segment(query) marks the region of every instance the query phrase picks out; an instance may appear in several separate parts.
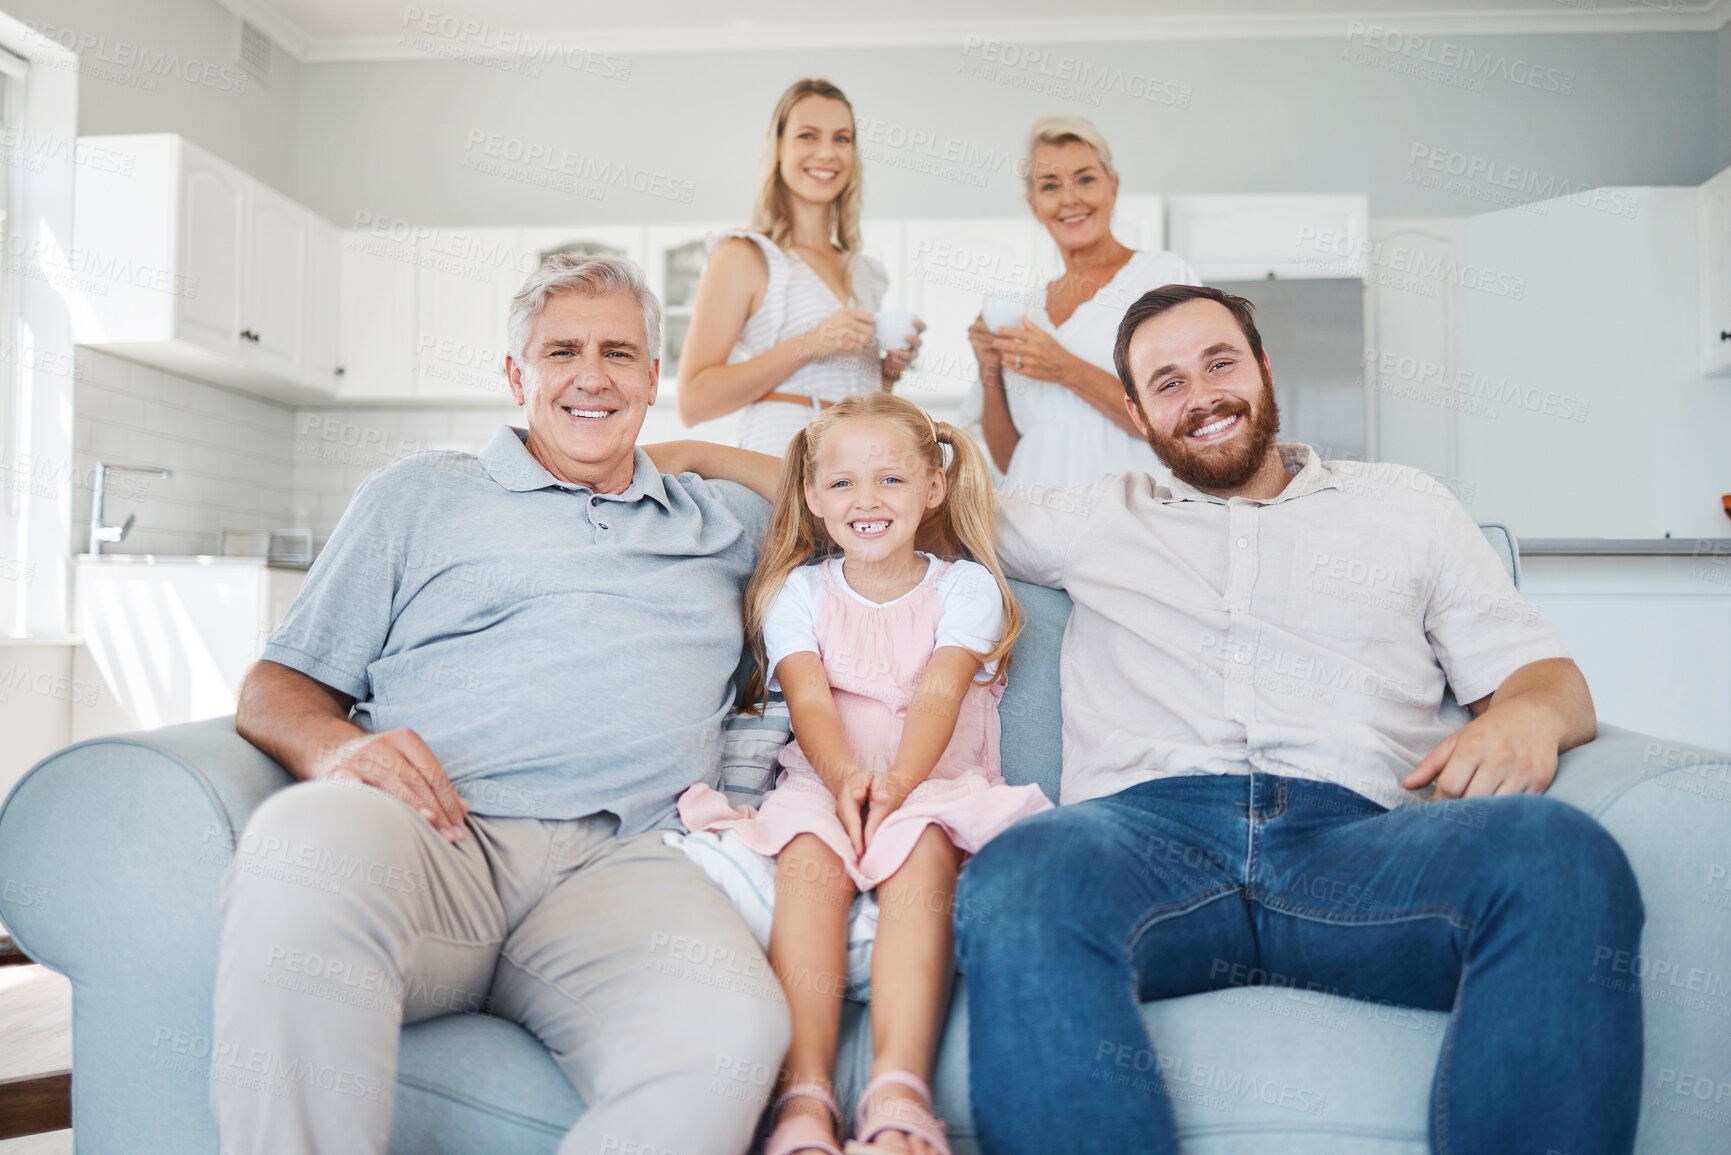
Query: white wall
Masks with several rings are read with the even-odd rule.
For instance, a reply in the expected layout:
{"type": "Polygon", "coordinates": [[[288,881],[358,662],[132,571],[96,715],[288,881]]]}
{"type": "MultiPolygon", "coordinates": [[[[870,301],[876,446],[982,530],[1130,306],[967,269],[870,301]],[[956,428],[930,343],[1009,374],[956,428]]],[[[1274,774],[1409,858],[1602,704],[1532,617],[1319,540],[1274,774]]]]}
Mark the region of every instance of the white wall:
{"type": "Polygon", "coordinates": [[[104,545],[104,553],[217,554],[222,528],[265,530],[291,528],[295,411],[249,395],[231,391],[89,350],[80,351],[76,383],[74,443],[78,482],[74,495],[73,553],[86,553],[91,503],[90,481],[95,463],[166,467],[173,475],[167,479],[129,473],[111,477],[106,488],[104,523],[119,526],[130,513],[137,521],[123,543],[104,545]]]}
{"type": "Polygon", "coordinates": [[[237,17],[214,0],[0,0],[0,9],[81,55],[77,129],[81,135],[176,131],[284,193],[294,195],[295,133],[301,65],[284,51],[273,50],[269,81],[261,81],[236,64],[237,17]]]}
{"type": "Polygon", "coordinates": [[[1482,92],[1400,73],[1411,61],[1344,35],[1337,39],[1048,45],[1053,61],[1064,55],[1154,87],[1155,101],[1090,88],[1075,100],[968,73],[980,65],[1026,83],[1030,73],[981,60],[981,49],[922,47],[640,55],[623,81],[544,64],[538,78],[463,61],[309,65],[302,70],[299,196],[333,221],[350,225],[358,212],[452,225],[741,219],[749,209],[761,141],[773,100],[789,80],[815,73],[839,83],[854,101],[867,154],[867,211],[883,217],[1006,215],[1022,211],[1014,164],[1035,114],[1073,111],[1094,118],[1112,142],[1129,192],[1367,192],[1376,216],[1462,216],[1496,205],[1411,182],[1414,146],[1530,171],[1537,179],[1582,184],[1697,184],[1718,169],[1719,44],[1714,33],[1433,38],[1433,53],[1470,50],[1522,75],[1533,65],[1569,94],[1479,77],[1482,92]],[[486,155],[488,138],[588,159],[691,185],[690,202],[604,186],[602,199],[534,184],[560,174],[486,155]],[[940,166],[945,146],[975,154],[937,175],[897,166],[933,162],[926,148],[905,143],[913,132],[932,138],[940,166]]]}

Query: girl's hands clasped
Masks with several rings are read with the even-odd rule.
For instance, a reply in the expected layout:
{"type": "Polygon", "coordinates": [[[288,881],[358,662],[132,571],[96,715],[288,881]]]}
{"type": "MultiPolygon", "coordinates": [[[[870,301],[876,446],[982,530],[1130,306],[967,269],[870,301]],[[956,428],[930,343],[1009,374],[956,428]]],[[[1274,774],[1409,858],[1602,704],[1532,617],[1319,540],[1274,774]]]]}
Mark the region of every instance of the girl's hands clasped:
{"type": "Polygon", "coordinates": [[[843,769],[831,788],[835,794],[838,816],[853,848],[856,858],[863,855],[869,839],[865,831],[865,809],[873,796],[875,776],[861,769],[856,765],[851,764],[843,769]]]}
{"type": "Polygon", "coordinates": [[[906,793],[895,788],[890,775],[886,774],[871,775],[871,785],[863,831],[863,844],[869,847],[882,823],[905,801],[906,793]]]}

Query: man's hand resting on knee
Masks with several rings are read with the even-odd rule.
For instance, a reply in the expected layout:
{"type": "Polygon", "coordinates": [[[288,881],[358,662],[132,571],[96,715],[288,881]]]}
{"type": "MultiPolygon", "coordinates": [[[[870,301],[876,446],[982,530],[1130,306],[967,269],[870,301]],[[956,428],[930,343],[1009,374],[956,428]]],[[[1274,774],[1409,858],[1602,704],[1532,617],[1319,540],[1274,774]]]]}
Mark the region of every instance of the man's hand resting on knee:
{"type": "Polygon", "coordinates": [[[415,731],[406,728],[371,734],[348,720],[354,699],[289,667],[261,660],[249,671],[241,690],[236,717],[236,731],[301,779],[357,782],[372,786],[410,805],[451,843],[463,840],[468,807],[455,792],[437,757],[415,731]]]}
{"type": "Polygon", "coordinates": [[[1418,789],[1434,781],[1436,799],[1448,799],[1546,791],[1555,776],[1560,752],[1592,740],[1597,731],[1591,695],[1576,665],[1568,659],[1549,659],[1528,664],[1515,671],[1492,694],[1468,705],[1476,717],[1429,752],[1403,781],[1405,789],[1418,789]]]}

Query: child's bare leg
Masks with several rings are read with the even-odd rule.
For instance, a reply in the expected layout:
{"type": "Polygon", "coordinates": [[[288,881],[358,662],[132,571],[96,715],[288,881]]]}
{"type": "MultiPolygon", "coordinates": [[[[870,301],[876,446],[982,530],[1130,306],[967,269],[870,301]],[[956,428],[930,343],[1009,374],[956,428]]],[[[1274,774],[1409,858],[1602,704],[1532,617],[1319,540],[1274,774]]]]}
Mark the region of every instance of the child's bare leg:
{"type": "MultiPolygon", "coordinates": [[[[880,916],[873,953],[871,1014],[874,1048],[873,1077],[887,1071],[908,1071],[928,1081],[948,999],[952,961],[952,899],[962,855],[939,826],[927,826],[907,861],[878,888],[880,916]]],[[[930,1149],[923,1141],[893,1130],[874,1141],[885,1148],[925,1155],[930,1149]]],[[[891,1083],[876,1093],[880,1096],[915,1097],[913,1091],[891,1083]]]]}
{"type": "MultiPolygon", "coordinates": [[[[786,845],[777,859],[777,893],[768,954],[789,1003],[792,1025],[791,1043],[783,1066],[784,1081],[777,1093],[794,1084],[812,1082],[830,1091],[837,1046],[841,1000],[846,987],[848,910],[856,889],[836,853],[813,834],[799,834],[786,845]]],[[[790,1100],[782,1114],[809,1114],[833,1126],[825,1107],[817,1100],[801,1097],[790,1100]]]]}

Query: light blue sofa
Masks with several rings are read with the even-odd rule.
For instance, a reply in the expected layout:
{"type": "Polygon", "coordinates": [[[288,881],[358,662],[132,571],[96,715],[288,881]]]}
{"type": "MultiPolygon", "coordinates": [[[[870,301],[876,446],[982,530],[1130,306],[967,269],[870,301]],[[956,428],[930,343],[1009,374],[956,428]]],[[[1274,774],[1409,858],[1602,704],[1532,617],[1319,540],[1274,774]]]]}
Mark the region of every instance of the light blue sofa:
{"type": "MultiPolygon", "coordinates": [[[[81,1155],[213,1155],[219,1149],[206,1072],[219,927],[217,897],[224,864],[249,814],[289,777],[222,719],[83,743],[48,758],[19,783],[0,815],[0,915],[28,954],[72,979],[74,991],[74,1126],[81,1155]]],[[[1648,910],[1642,955],[1599,960],[1605,982],[1646,982],[1647,1044],[1639,1150],[1645,1155],[1731,1152],[1731,792],[1731,757],[1605,727],[1598,741],[1566,755],[1552,793],[1598,817],[1625,847],[1639,878],[1648,910]]],[[[1277,988],[1252,987],[1149,1004],[1144,1018],[1163,1058],[1186,1153],[1198,1155],[1414,1155],[1426,1151],[1426,1102],[1447,1016],[1277,988]]],[[[458,1014],[404,1029],[392,1152],[549,1155],[584,1106],[544,1048],[524,1030],[504,1019],[458,1014]]],[[[1029,620],[1003,707],[1005,774],[1013,782],[1038,782],[1055,798],[1060,753],[1058,655],[1070,602],[1061,592],[1018,585],[1029,620]]],[[[976,1150],[967,1095],[965,999],[956,998],[935,1074],[936,1093],[959,1155],[976,1150]]],[[[838,1078],[845,1105],[862,1085],[871,1049],[865,1008],[848,1003],[838,1078]]],[[[1516,563],[1507,535],[1487,529],[1513,571],[1516,563]]],[[[1509,1094],[1544,1095],[1544,1071],[1509,1094]]]]}

